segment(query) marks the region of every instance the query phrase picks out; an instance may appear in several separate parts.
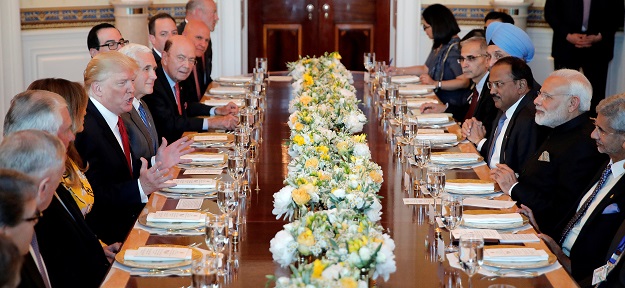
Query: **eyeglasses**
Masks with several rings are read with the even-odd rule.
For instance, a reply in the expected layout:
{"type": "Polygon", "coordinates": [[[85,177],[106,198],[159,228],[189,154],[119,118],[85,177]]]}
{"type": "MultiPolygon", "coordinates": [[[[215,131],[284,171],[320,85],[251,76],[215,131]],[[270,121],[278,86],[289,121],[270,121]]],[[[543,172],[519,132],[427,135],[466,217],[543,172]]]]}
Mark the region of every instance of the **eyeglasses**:
{"type": "Polygon", "coordinates": [[[422,27],[424,31],[428,29],[428,28],[432,28],[431,27],[430,25],[423,24],[422,27]]]}
{"type": "Polygon", "coordinates": [[[551,94],[544,92],[540,90],[537,93],[538,97],[540,97],[544,100],[550,100],[554,98],[554,96],[571,96],[571,94],[551,94]]]}
{"type": "Polygon", "coordinates": [[[608,132],[599,126],[597,125],[596,118],[590,117],[590,121],[591,119],[593,122],[593,124],[601,137],[605,137],[607,135],[611,135],[617,134],[621,133],[617,131],[613,132],[608,132]]]}
{"type": "Polygon", "coordinates": [[[43,212],[42,212],[37,209],[34,216],[28,218],[24,218],[23,221],[30,222],[32,222],[37,223],[42,216],[43,216],[43,212]]]}
{"type": "Polygon", "coordinates": [[[176,55],[176,59],[178,63],[182,63],[186,61],[191,65],[195,65],[197,61],[196,58],[188,58],[182,55],[178,55],[177,57],[176,55]]]}
{"type": "Polygon", "coordinates": [[[500,89],[504,84],[517,81],[519,80],[511,80],[509,81],[500,81],[488,82],[486,83],[488,88],[491,89],[495,88],[500,89]]]}
{"type": "Polygon", "coordinates": [[[466,57],[460,56],[457,60],[458,63],[461,64],[465,61],[472,62],[476,61],[477,58],[482,57],[490,58],[490,55],[486,54],[482,54],[480,55],[467,55],[466,57]]]}
{"type": "Polygon", "coordinates": [[[108,42],[102,45],[98,46],[98,48],[107,46],[110,50],[116,50],[120,44],[122,47],[129,43],[129,40],[124,40],[123,38],[118,42],[113,42],[115,41],[108,42]]]}

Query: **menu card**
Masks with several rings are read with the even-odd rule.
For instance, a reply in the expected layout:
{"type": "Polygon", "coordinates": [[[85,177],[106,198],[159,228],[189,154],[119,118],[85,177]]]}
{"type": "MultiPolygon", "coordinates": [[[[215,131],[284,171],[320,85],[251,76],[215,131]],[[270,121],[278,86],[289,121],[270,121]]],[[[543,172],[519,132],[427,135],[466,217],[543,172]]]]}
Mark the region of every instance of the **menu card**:
{"type": "Polygon", "coordinates": [[[492,214],[469,214],[465,213],[463,216],[463,220],[465,223],[488,224],[507,224],[522,223],[524,218],[518,213],[514,213],[492,214]]]}
{"type": "Polygon", "coordinates": [[[516,203],[516,201],[498,200],[491,200],[480,198],[464,198],[463,203],[464,206],[481,207],[488,208],[505,209],[513,207],[516,203]]]}
{"type": "Polygon", "coordinates": [[[185,175],[218,175],[222,174],[223,170],[224,169],[214,168],[190,168],[185,170],[183,173],[185,175]]]}
{"type": "Polygon", "coordinates": [[[192,212],[170,211],[158,211],[153,213],[148,213],[147,217],[147,221],[152,222],[173,222],[196,223],[205,222],[206,215],[202,213],[198,212],[192,212]]]}
{"type": "Polygon", "coordinates": [[[548,260],[548,254],[543,250],[538,250],[534,248],[492,248],[490,249],[484,249],[484,253],[483,258],[485,261],[498,262],[533,262],[544,261],[548,260]]]}
{"type": "Polygon", "coordinates": [[[228,136],[224,134],[212,134],[208,135],[198,135],[193,137],[193,141],[199,142],[200,141],[226,141],[228,140],[228,136]]]}
{"type": "Polygon", "coordinates": [[[181,156],[180,159],[185,159],[185,160],[189,159],[195,162],[223,162],[225,154],[221,154],[217,153],[213,154],[197,153],[192,153],[181,156]]]}
{"type": "Polygon", "coordinates": [[[500,242],[501,244],[508,243],[525,243],[540,242],[540,239],[534,234],[529,233],[527,234],[523,234],[519,233],[515,234],[510,233],[506,233],[504,234],[500,234],[501,236],[500,242]]]}
{"type": "Polygon", "coordinates": [[[210,100],[206,100],[203,102],[205,105],[214,106],[225,106],[231,102],[240,107],[244,105],[244,103],[243,99],[208,99],[210,100]]]}
{"type": "Polygon", "coordinates": [[[452,229],[452,234],[455,239],[459,239],[462,235],[469,233],[470,233],[481,236],[485,239],[496,239],[498,240],[502,238],[501,234],[496,230],[490,229],[454,229],[453,231],[452,229]]]}
{"type": "Polygon", "coordinates": [[[124,256],[124,260],[137,261],[172,261],[191,260],[192,256],[192,250],[188,248],[168,247],[139,247],[137,250],[131,249],[126,250],[124,256]]]}
{"type": "Polygon", "coordinates": [[[179,209],[177,210],[184,209],[193,210],[200,209],[202,206],[204,198],[190,198],[188,199],[181,199],[179,200],[175,209],[179,209]]]}
{"type": "Polygon", "coordinates": [[[431,205],[434,203],[434,199],[432,198],[403,198],[403,201],[405,205],[431,205]]]}
{"type": "Polygon", "coordinates": [[[173,183],[177,185],[171,188],[177,189],[175,188],[183,189],[206,188],[215,188],[216,186],[216,180],[214,179],[200,178],[186,178],[182,179],[173,179],[165,182],[168,183],[173,183]]]}

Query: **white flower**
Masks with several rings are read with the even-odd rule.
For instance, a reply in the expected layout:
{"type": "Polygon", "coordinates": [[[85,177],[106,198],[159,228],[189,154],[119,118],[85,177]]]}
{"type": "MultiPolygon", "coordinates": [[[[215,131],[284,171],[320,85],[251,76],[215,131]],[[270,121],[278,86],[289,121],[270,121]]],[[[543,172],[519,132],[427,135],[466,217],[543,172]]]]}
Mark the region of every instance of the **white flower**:
{"type": "Polygon", "coordinates": [[[355,143],[354,146],[354,156],[358,156],[362,157],[369,158],[371,157],[370,150],[368,145],[363,143],[355,143]]]}
{"type": "Polygon", "coordinates": [[[335,189],[332,193],[336,198],[341,199],[345,197],[345,190],[343,189],[335,189]]]}
{"type": "Polygon", "coordinates": [[[337,264],[334,264],[329,266],[322,272],[322,276],[324,279],[333,280],[339,279],[339,273],[342,269],[341,265],[337,264]]]}
{"type": "Polygon", "coordinates": [[[362,264],[363,265],[359,256],[356,252],[353,252],[349,254],[348,258],[348,262],[354,266],[361,268],[362,268],[362,264]]]}
{"type": "Polygon", "coordinates": [[[373,222],[376,222],[380,220],[382,212],[381,213],[382,206],[378,198],[374,198],[373,203],[369,208],[366,213],[367,217],[373,222]]]}
{"type": "Polygon", "coordinates": [[[396,268],[395,255],[392,253],[395,248],[395,244],[388,234],[383,234],[384,241],[376,259],[376,263],[377,262],[374,274],[374,279],[381,275],[385,281],[388,281],[389,275],[395,272],[396,268]]]}
{"type": "Polygon", "coordinates": [[[279,263],[283,267],[285,267],[292,263],[295,259],[295,253],[288,248],[296,241],[291,234],[284,230],[280,230],[276,235],[270,242],[270,251],[272,254],[273,260],[279,263]]]}
{"type": "Polygon", "coordinates": [[[271,212],[278,217],[275,218],[278,219],[284,214],[285,218],[288,216],[290,218],[294,211],[290,208],[292,204],[292,199],[291,194],[295,188],[290,186],[284,186],[281,190],[273,194],[274,200],[274,208],[271,212]]]}
{"type": "Polygon", "coordinates": [[[369,261],[371,258],[371,253],[370,249],[366,247],[362,247],[358,252],[361,260],[365,263],[369,261]]]}

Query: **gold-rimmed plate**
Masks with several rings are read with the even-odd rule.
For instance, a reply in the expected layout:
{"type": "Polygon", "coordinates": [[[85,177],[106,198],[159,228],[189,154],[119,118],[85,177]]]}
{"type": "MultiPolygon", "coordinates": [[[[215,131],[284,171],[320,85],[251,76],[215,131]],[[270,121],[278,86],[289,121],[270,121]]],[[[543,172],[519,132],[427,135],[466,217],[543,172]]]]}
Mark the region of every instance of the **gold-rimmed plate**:
{"type": "MultiPolygon", "coordinates": [[[[508,262],[498,261],[490,261],[484,260],[484,265],[504,269],[528,269],[541,268],[549,266],[557,262],[557,257],[552,253],[548,250],[544,250],[548,255],[548,259],[543,261],[512,261],[508,262]]],[[[511,248],[511,249],[518,248],[527,248],[514,245],[494,245],[490,246],[487,246],[483,249],[511,248]]]]}
{"type": "MultiPolygon", "coordinates": [[[[452,194],[471,195],[477,195],[490,194],[495,193],[495,188],[491,189],[456,189],[450,188],[446,184],[445,191],[452,194]]],[[[493,184],[493,187],[495,187],[494,182],[489,180],[475,179],[448,179],[446,183],[461,184],[469,184],[467,185],[474,184],[493,184]]]]}
{"type": "MultiPolygon", "coordinates": [[[[162,229],[190,230],[193,229],[201,228],[205,226],[205,222],[155,222],[147,221],[147,213],[138,217],[138,222],[142,225],[153,228],[162,229]]],[[[208,216],[212,215],[212,213],[195,210],[171,210],[169,211],[182,212],[189,212],[202,213],[208,216]]]]}
{"type": "Polygon", "coordinates": [[[197,146],[206,146],[202,148],[220,145],[224,145],[235,142],[234,135],[226,133],[210,132],[203,132],[201,133],[195,133],[187,135],[193,142],[192,146],[196,147],[197,146]]]}
{"type": "Polygon", "coordinates": [[[224,153],[202,152],[195,152],[188,154],[180,159],[187,159],[197,157],[188,163],[182,163],[178,164],[179,167],[184,168],[190,168],[209,167],[222,168],[227,162],[228,154],[224,153]],[[207,159],[200,159],[201,156],[208,157],[215,157],[215,159],[210,159],[210,161],[202,161],[207,159]]]}
{"type": "MultiPolygon", "coordinates": [[[[512,223],[508,224],[502,223],[498,223],[494,224],[490,223],[465,223],[463,219],[462,226],[469,228],[488,229],[508,229],[519,228],[529,224],[529,220],[524,214],[520,214],[523,220],[522,222],[512,223]]],[[[481,210],[478,209],[474,210],[464,210],[463,213],[466,214],[476,215],[485,214],[509,214],[511,213],[499,210],[481,210]]]]}
{"type": "MultiPolygon", "coordinates": [[[[484,160],[482,156],[479,156],[475,159],[454,160],[440,159],[436,159],[433,157],[431,158],[431,162],[436,164],[449,165],[463,165],[476,164],[484,160]]],[[[433,151],[432,156],[439,156],[443,157],[446,155],[461,154],[457,152],[434,152],[433,151]]],[[[465,179],[468,180],[475,180],[473,179],[465,179]]]]}
{"type": "Polygon", "coordinates": [[[124,257],[127,249],[120,250],[115,257],[115,260],[122,265],[134,268],[157,269],[163,269],[176,268],[186,266],[191,264],[193,260],[198,259],[202,257],[202,252],[196,249],[185,246],[178,245],[164,244],[154,244],[152,245],[146,245],[143,247],[160,247],[183,248],[187,248],[192,250],[192,260],[170,261],[141,261],[125,260],[124,257]]]}

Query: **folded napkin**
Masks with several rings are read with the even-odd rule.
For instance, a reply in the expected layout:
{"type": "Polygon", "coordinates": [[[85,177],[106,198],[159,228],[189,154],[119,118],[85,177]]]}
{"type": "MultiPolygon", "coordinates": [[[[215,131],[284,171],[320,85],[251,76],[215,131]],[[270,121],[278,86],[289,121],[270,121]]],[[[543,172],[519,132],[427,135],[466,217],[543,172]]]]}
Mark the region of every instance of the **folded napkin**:
{"type": "Polygon", "coordinates": [[[445,186],[446,189],[458,191],[494,191],[494,183],[490,182],[491,183],[485,183],[463,182],[450,182],[448,181],[445,186]]]}
{"type": "Polygon", "coordinates": [[[408,109],[409,108],[418,108],[422,106],[423,104],[428,103],[439,103],[439,101],[435,99],[427,98],[417,98],[415,99],[407,99],[406,101],[408,109]]]}
{"type": "Polygon", "coordinates": [[[480,157],[478,154],[474,153],[433,153],[431,156],[431,160],[438,162],[459,162],[478,161],[479,157],[480,157]]]}
{"type": "Polygon", "coordinates": [[[240,87],[234,87],[218,86],[220,87],[216,87],[209,89],[209,94],[231,95],[232,94],[245,94],[245,89],[240,87]]]}
{"type": "Polygon", "coordinates": [[[391,77],[391,82],[393,83],[397,83],[401,84],[406,83],[418,82],[420,79],[418,76],[414,75],[398,75],[400,76],[395,76],[391,77]]]}
{"type": "MultiPolygon", "coordinates": [[[[478,198],[463,198],[463,205],[466,206],[481,207],[486,208],[505,209],[512,208],[516,203],[516,201],[500,200],[494,200],[478,198]]],[[[448,182],[445,187],[448,188],[448,182]]]]}
{"type": "Polygon", "coordinates": [[[530,262],[547,261],[549,257],[545,250],[540,249],[538,250],[534,248],[491,248],[489,249],[484,249],[484,253],[483,258],[485,261],[498,262],[530,262]]]}
{"type": "Polygon", "coordinates": [[[445,129],[441,129],[425,128],[419,128],[417,133],[420,134],[440,134],[445,133],[445,129]]]}
{"type": "Polygon", "coordinates": [[[163,247],[140,247],[137,249],[127,249],[124,254],[124,260],[137,261],[148,261],[152,262],[157,261],[176,261],[191,260],[192,256],[192,250],[189,248],[163,247]]]}
{"type": "Polygon", "coordinates": [[[158,211],[154,213],[148,213],[147,217],[147,221],[152,222],[164,222],[169,223],[173,222],[190,223],[204,223],[206,218],[205,214],[198,212],[192,212],[170,211],[158,211]]]}
{"type": "Polygon", "coordinates": [[[234,82],[241,83],[253,81],[251,76],[223,76],[219,78],[219,81],[224,82],[234,82]]]}
{"type": "Polygon", "coordinates": [[[227,141],[228,139],[228,135],[226,134],[206,134],[202,135],[197,135],[193,137],[193,141],[195,142],[206,141],[227,141]]]}
{"type": "Polygon", "coordinates": [[[412,84],[408,84],[407,86],[401,87],[398,88],[398,92],[400,95],[407,94],[426,94],[430,92],[435,88],[434,85],[428,85],[412,84]]]}
{"type": "Polygon", "coordinates": [[[450,117],[449,114],[443,113],[433,113],[431,114],[421,114],[416,116],[419,123],[446,123],[450,121],[450,117]]]}
{"type": "Polygon", "coordinates": [[[224,158],[225,154],[215,153],[217,154],[215,154],[192,153],[181,156],[180,159],[186,160],[190,159],[194,162],[214,162],[219,163],[224,161],[224,158]]]}
{"type": "Polygon", "coordinates": [[[193,189],[212,188],[216,188],[216,179],[200,178],[185,178],[183,179],[174,179],[164,182],[169,184],[170,182],[177,185],[171,188],[175,189],[193,189]]]}
{"type": "Polygon", "coordinates": [[[205,105],[214,106],[224,106],[231,102],[232,102],[238,106],[240,107],[244,105],[244,100],[242,99],[208,99],[210,100],[206,100],[203,102],[205,105]]]}
{"type": "Polygon", "coordinates": [[[292,77],[290,76],[269,76],[268,79],[269,81],[282,82],[288,82],[292,81],[292,77]]]}
{"type": "Polygon", "coordinates": [[[428,140],[438,142],[444,142],[448,143],[449,142],[453,142],[457,141],[457,137],[456,134],[448,133],[425,134],[421,134],[417,133],[416,138],[418,140],[428,140]]]}
{"type": "Polygon", "coordinates": [[[492,214],[469,214],[465,213],[463,216],[463,220],[465,223],[480,224],[514,224],[518,223],[521,224],[523,223],[523,219],[519,213],[514,213],[492,214]]]}

